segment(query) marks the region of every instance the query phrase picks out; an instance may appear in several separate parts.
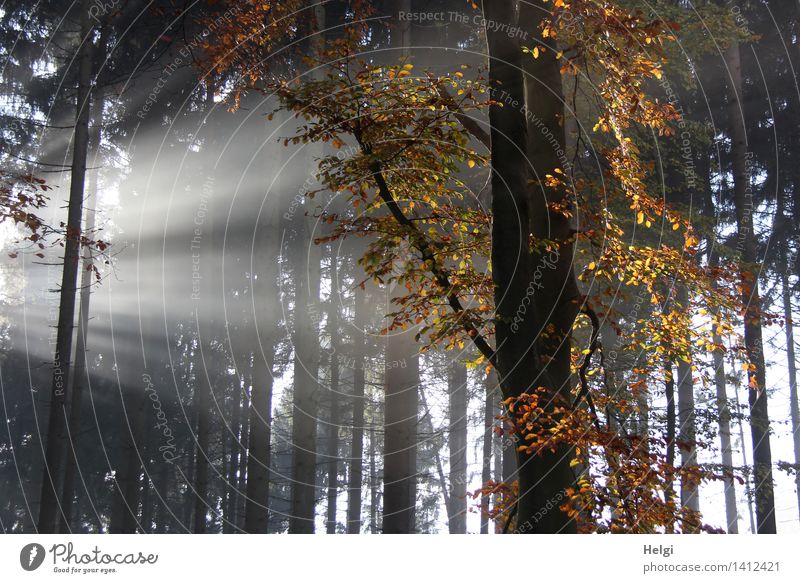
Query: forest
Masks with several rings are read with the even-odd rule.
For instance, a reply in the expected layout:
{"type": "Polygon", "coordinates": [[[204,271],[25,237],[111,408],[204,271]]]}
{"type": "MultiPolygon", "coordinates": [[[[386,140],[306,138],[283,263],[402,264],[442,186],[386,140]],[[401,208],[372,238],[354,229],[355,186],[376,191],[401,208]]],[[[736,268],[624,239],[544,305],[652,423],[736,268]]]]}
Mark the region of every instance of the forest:
{"type": "Polygon", "coordinates": [[[0,10],[0,533],[299,533],[355,534],[800,533],[800,412],[793,316],[800,310],[800,125],[800,2],[788,0],[78,0],[2,1],[0,10]]]}

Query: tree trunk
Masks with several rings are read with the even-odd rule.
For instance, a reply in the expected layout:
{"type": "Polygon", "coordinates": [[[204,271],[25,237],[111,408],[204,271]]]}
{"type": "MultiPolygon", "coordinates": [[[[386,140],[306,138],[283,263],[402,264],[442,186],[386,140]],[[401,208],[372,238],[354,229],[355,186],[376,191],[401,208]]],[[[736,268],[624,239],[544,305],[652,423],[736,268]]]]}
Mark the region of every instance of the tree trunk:
{"type": "Polygon", "coordinates": [[[339,326],[338,307],[340,300],[338,289],[338,275],[336,251],[331,247],[331,257],[330,278],[331,292],[328,309],[328,324],[330,339],[329,366],[329,391],[330,407],[327,473],[327,511],[326,530],[327,534],[335,534],[337,523],[336,517],[337,511],[338,486],[340,413],[339,408],[339,326]]]}
{"type": "Polygon", "coordinates": [[[280,226],[278,196],[269,194],[262,214],[264,222],[257,225],[252,252],[253,262],[251,272],[258,275],[250,279],[253,302],[252,345],[253,358],[251,378],[251,391],[247,435],[245,517],[244,530],[249,533],[267,533],[269,524],[269,495],[274,354],[278,331],[277,326],[280,316],[278,280],[278,259],[280,248],[280,226]]]}
{"type": "Polygon", "coordinates": [[[226,478],[226,494],[224,510],[223,533],[231,533],[238,530],[237,507],[239,493],[237,476],[240,463],[240,456],[243,446],[241,439],[241,413],[242,381],[240,376],[236,373],[233,394],[231,421],[229,442],[230,456],[227,461],[226,478]]]}
{"type": "Polygon", "coordinates": [[[64,258],[61,286],[48,425],[37,528],[38,533],[56,533],[61,512],[58,495],[60,490],[66,455],[66,437],[65,433],[67,422],[66,392],[70,366],[80,254],[80,238],[89,136],[90,99],[92,79],[92,36],[93,26],[89,17],[90,0],[82,0],[80,7],[81,21],[81,44],[78,56],[79,77],[76,101],[76,118],[70,179],[70,186],[64,258]]]}
{"type": "Polygon", "coordinates": [[[369,447],[370,469],[369,481],[370,489],[370,533],[374,534],[378,532],[378,525],[377,521],[378,509],[378,473],[376,465],[376,454],[375,433],[374,424],[372,422],[369,428],[369,447]]]}
{"type": "Polygon", "coordinates": [[[725,60],[731,77],[728,85],[729,117],[732,129],[731,138],[732,142],[731,151],[733,164],[734,198],[737,221],[737,242],[741,249],[741,267],[742,297],[746,307],[744,330],[745,347],[751,368],[748,372],[751,421],[750,426],[753,451],[755,504],[757,524],[756,529],[759,534],[775,533],[776,529],[768,405],[761,319],[761,300],[759,292],[756,240],[754,231],[752,189],[750,178],[749,160],[752,156],[747,150],[747,140],[742,99],[742,82],[739,44],[734,42],[725,53],[725,60]]]}
{"type": "Polygon", "coordinates": [[[355,293],[355,323],[354,346],[355,358],[353,368],[353,395],[352,438],[349,467],[347,524],[347,534],[359,534],[361,530],[361,514],[363,467],[363,449],[365,412],[365,380],[366,332],[364,328],[367,314],[366,293],[357,286],[355,293]]]}
{"type": "MultiPolygon", "coordinates": [[[[484,408],[484,429],[482,453],[482,487],[486,485],[492,478],[492,457],[494,430],[495,410],[495,405],[498,395],[497,390],[496,375],[494,371],[491,371],[484,382],[485,393],[484,408]]],[[[490,509],[491,500],[489,496],[481,496],[481,519],[480,534],[488,534],[490,521],[485,515],[490,509]]]]}
{"type": "MultiPolygon", "coordinates": [[[[387,534],[415,532],[416,486],[416,439],[418,404],[419,366],[417,346],[409,330],[390,332],[387,341],[385,371],[384,450],[383,532],[387,534]]],[[[392,46],[400,52],[399,58],[408,56],[411,43],[410,23],[402,23],[393,33],[392,46]]],[[[411,0],[401,0],[398,11],[411,11],[411,0]]]]}
{"type": "Polygon", "coordinates": [[[433,452],[438,479],[448,518],[448,525],[452,523],[453,511],[451,492],[446,480],[439,450],[439,446],[435,444],[434,439],[435,431],[424,391],[420,386],[419,394],[423,412],[421,423],[422,430],[426,435],[428,440],[434,443],[433,448],[433,452]]]}
{"type": "MultiPolygon", "coordinates": [[[[125,360],[117,362],[117,372],[120,383],[119,388],[122,414],[125,421],[122,428],[123,440],[121,451],[115,458],[117,462],[115,470],[115,494],[110,523],[110,533],[115,534],[137,532],[139,525],[138,519],[140,496],[140,476],[142,464],[141,451],[141,438],[144,428],[144,419],[145,393],[142,381],[138,373],[141,369],[140,354],[125,354],[125,360]]],[[[129,328],[122,329],[135,330],[134,321],[129,321],[129,328]]]]}
{"type": "Polygon", "coordinates": [[[194,405],[197,409],[196,447],[195,458],[196,462],[194,487],[194,513],[193,532],[199,534],[206,533],[207,510],[209,508],[208,497],[209,438],[211,419],[211,382],[209,377],[213,369],[213,360],[209,346],[208,339],[204,339],[202,332],[198,329],[198,336],[195,359],[195,384],[194,405]]]}
{"type": "MultiPolygon", "coordinates": [[[[312,217],[296,217],[298,240],[294,242],[293,262],[295,270],[295,307],[293,401],[292,424],[292,481],[291,514],[289,525],[289,533],[314,533],[314,526],[317,482],[316,465],[317,418],[319,406],[319,341],[318,337],[320,262],[319,250],[312,240],[312,217]]],[[[323,49],[326,14],[324,4],[314,3],[313,8],[316,31],[320,33],[312,36],[312,54],[320,55],[323,49]]],[[[308,157],[308,167],[312,167],[322,149],[313,148],[308,157]]],[[[311,75],[319,80],[321,72],[316,70],[311,75]]]]}
{"type": "MultiPolygon", "coordinates": [[[[669,467],[674,467],[675,463],[676,445],[676,417],[675,394],[675,383],[673,374],[672,363],[669,358],[665,358],[664,361],[666,412],[666,462],[669,467]]],[[[665,484],[664,493],[665,501],[668,505],[670,502],[674,503],[675,498],[674,483],[670,480],[665,484]]],[[[673,528],[670,526],[667,530],[668,534],[672,532],[673,528]]]]}
{"type": "MultiPolygon", "coordinates": [[[[688,361],[679,358],[677,363],[678,377],[678,416],[679,426],[678,437],[680,448],[681,465],[685,468],[697,465],[695,407],[693,380],[693,368],[691,355],[687,355],[688,361]]],[[[688,483],[686,479],[681,479],[680,493],[682,506],[696,512],[699,512],[699,494],[696,484],[688,483]]],[[[685,286],[679,284],[677,288],[677,298],[679,307],[688,311],[689,301],[688,291],[685,286]]]]}
{"type": "Polygon", "coordinates": [[[798,509],[800,513],[800,407],[798,402],[797,372],[796,367],[791,298],[791,289],[790,289],[786,262],[784,262],[782,278],[782,287],[786,337],[790,396],[791,427],[793,439],[794,460],[795,468],[795,484],[798,503],[798,509]]]}
{"type": "Polygon", "coordinates": [[[413,533],[415,529],[416,485],[416,441],[419,376],[419,363],[415,340],[408,331],[394,331],[387,341],[385,379],[384,444],[384,459],[383,532],[387,534],[413,533]]]}
{"type": "Polygon", "coordinates": [[[303,219],[303,227],[297,230],[304,244],[295,243],[294,258],[296,292],[295,296],[294,375],[292,438],[293,451],[292,472],[292,508],[289,529],[289,533],[313,533],[316,498],[316,460],[317,422],[320,389],[318,381],[319,357],[318,329],[319,257],[318,249],[311,240],[310,224],[303,219]]]}
{"type": "MultiPolygon", "coordinates": [[[[61,497],[62,513],[59,525],[59,533],[69,533],[74,525],[73,520],[73,513],[75,490],[75,476],[77,468],[77,457],[78,439],[81,427],[81,412],[83,389],[88,380],[87,351],[87,339],[89,327],[89,308],[94,275],[93,266],[93,254],[91,246],[85,246],[83,251],[83,264],[80,281],[80,294],[78,324],[75,355],[71,386],[68,439],[69,443],[61,497]]],[[[88,147],[95,162],[92,166],[97,167],[100,162],[99,152],[101,137],[101,127],[103,120],[103,90],[96,90],[92,119],[94,126],[90,134],[88,147]]],[[[89,238],[94,231],[98,188],[98,169],[89,174],[89,196],[87,200],[84,232],[89,238]]],[[[104,40],[101,36],[99,46],[104,47],[104,40]]]]}
{"type": "MultiPolygon", "coordinates": [[[[550,204],[559,202],[559,195],[538,182],[562,164],[560,154],[564,152],[563,106],[560,73],[554,50],[548,50],[537,59],[521,58],[520,46],[506,32],[486,26],[490,56],[489,74],[493,100],[499,102],[490,108],[492,155],[492,274],[495,285],[497,365],[504,397],[514,397],[543,386],[547,392],[545,400],[553,406],[555,397],[571,398],[570,335],[579,304],[577,286],[572,270],[571,227],[565,215],[550,210],[550,204]],[[530,253],[529,235],[538,240],[549,239],[557,242],[558,247],[550,251],[530,253]],[[533,280],[534,266],[539,268],[542,277],[533,280]],[[525,72],[525,80],[519,71],[522,66],[525,72]]],[[[572,456],[567,447],[559,446],[555,452],[518,453],[519,496],[517,506],[517,521],[529,533],[568,533],[577,531],[575,521],[559,509],[536,518],[542,507],[564,496],[564,490],[575,481],[569,464],[572,456]]],[[[540,0],[520,5],[519,25],[534,34],[530,44],[544,43],[538,25],[550,6],[540,0]]],[[[515,24],[515,1],[483,2],[485,21],[515,24]]]]}
{"type": "MultiPolygon", "coordinates": [[[[721,455],[724,489],[727,532],[731,534],[738,534],[738,516],[733,469],[733,453],[731,441],[731,430],[730,426],[731,416],[727,393],[727,383],[725,375],[724,351],[720,348],[713,351],[714,372],[720,441],[721,455]]],[[[722,346],[723,339],[716,331],[716,324],[712,321],[714,329],[712,340],[715,346],[722,346]]],[[[718,255],[712,252],[709,261],[710,267],[718,267],[718,255]]],[[[717,316],[716,311],[712,311],[712,318],[717,316]]]]}
{"type": "Polygon", "coordinates": [[[466,493],[467,475],[467,430],[468,398],[467,371],[464,364],[454,360],[450,365],[448,373],[449,397],[449,471],[450,493],[450,513],[448,522],[450,534],[466,534],[467,505],[466,493]]]}

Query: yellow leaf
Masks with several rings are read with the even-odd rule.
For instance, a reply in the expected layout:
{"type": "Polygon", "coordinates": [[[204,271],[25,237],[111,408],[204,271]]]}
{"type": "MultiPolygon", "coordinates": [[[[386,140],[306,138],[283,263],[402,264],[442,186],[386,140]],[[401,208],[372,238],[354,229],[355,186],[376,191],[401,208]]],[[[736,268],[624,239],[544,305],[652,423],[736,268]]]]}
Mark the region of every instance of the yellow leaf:
{"type": "Polygon", "coordinates": [[[475,165],[475,161],[470,159],[467,163],[469,168],[473,168],[475,165]]]}

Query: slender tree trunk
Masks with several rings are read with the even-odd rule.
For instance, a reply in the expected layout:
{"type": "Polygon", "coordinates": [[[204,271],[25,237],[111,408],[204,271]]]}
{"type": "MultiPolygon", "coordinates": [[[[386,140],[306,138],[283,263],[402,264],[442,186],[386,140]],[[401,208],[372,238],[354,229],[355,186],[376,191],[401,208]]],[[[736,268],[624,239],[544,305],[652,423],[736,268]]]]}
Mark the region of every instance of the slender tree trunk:
{"type": "Polygon", "coordinates": [[[248,477],[247,475],[250,456],[250,451],[249,447],[250,439],[250,425],[248,412],[251,412],[251,402],[250,395],[252,388],[252,384],[253,368],[250,369],[244,379],[246,379],[242,395],[242,426],[241,435],[242,451],[239,460],[238,491],[242,494],[237,497],[237,503],[235,511],[237,523],[242,527],[245,532],[249,532],[245,525],[248,477]]]}
{"type": "Polygon", "coordinates": [[[800,512],[800,407],[798,403],[798,394],[796,362],[792,315],[791,292],[787,271],[788,265],[784,262],[782,278],[782,289],[787,351],[790,397],[791,431],[792,429],[795,470],[795,485],[798,504],[798,512],[800,512]]]}
{"type": "Polygon", "coordinates": [[[376,456],[375,433],[374,424],[371,423],[369,429],[369,448],[370,470],[369,480],[370,490],[370,533],[374,534],[378,532],[378,525],[377,521],[378,509],[378,474],[376,464],[376,456]]]}
{"type": "Polygon", "coordinates": [[[451,491],[446,480],[439,450],[439,446],[433,442],[435,432],[430,412],[425,395],[424,391],[421,386],[419,393],[423,411],[423,415],[421,421],[421,426],[423,430],[427,435],[427,439],[434,443],[433,447],[433,451],[437,475],[445,506],[448,518],[448,525],[452,522],[454,513],[453,510],[451,491]]]}
{"type": "MultiPolygon", "coordinates": [[[[725,502],[727,533],[732,534],[738,534],[738,515],[733,468],[733,455],[730,424],[731,416],[727,393],[727,382],[725,376],[725,365],[723,348],[713,350],[714,371],[720,442],[725,502]]],[[[715,346],[722,347],[723,339],[716,331],[716,324],[712,319],[712,325],[714,329],[712,340],[715,346]]],[[[718,267],[718,255],[712,252],[709,258],[710,267],[718,267]]],[[[712,318],[716,319],[718,313],[713,309],[712,318]]]]}
{"type": "Polygon", "coordinates": [[[330,275],[331,291],[328,309],[328,324],[330,339],[329,368],[329,386],[330,408],[327,473],[328,484],[327,493],[327,513],[326,530],[327,534],[335,534],[337,523],[336,517],[337,511],[339,460],[339,438],[340,422],[339,399],[339,322],[338,307],[340,300],[338,292],[338,275],[336,251],[332,247],[330,275]]]}
{"type": "Polygon", "coordinates": [[[359,534],[361,530],[361,508],[362,500],[363,456],[365,393],[365,377],[366,333],[364,327],[366,323],[366,294],[360,287],[355,290],[356,297],[355,316],[355,359],[353,371],[353,394],[352,439],[349,466],[350,467],[348,489],[347,534],[359,534]]]}
{"type": "MultiPolygon", "coordinates": [[[[753,508],[753,494],[749,479],[745,483],[745,495],[747,502],[750,527],[751,533],[756,533],[756,525],[753,508]]],[[[748,461],[745,443],[744,427],[741,415],[738,420],[739,439],[741,444],[742,460],[742,468],[748,468],[748,461]]],[[[739,396],[739,384],[737,381],[734,386],[734,394],[736,410],[741,411],[741,402],[739,396]]]]}
{"type": "MultiPolygon", "coordinates": [[[[191,490],[195,481],[196,465],[195,454],[196,448],[190,448],[187,458],[187,467],[185,471],[187,492],[191,490]]],[[[181,525],[187,532],[191,532],[191,527],[194,508],[194,497],[184,497],[183,510],[183,522],[181,525]]],[[[193,408],[192,412],[191,427],[193,428],[197,427],[198,421],[198,414],[199,412],[197,408],[193,408]]]]}
{"type": "MultiPolygon", "coordinates": [[[[678,418],[679,424],[678,439],[680,443],[680,450],[681,464],[683,468],[697,466],[695,405],[693,379],[693,367],[691,355],[687,355],[688,361],[680,358],[677,363],[678,377],[678,418]]],[[[681,479],[680,492],[682,506],[699,513],[699,496],[697,485],[681,479]]],[[[677,288],[677,298],[679,306],[688,311],[689,300],[688,291],[685,286],[679,284],[677,288]]]]}
{"type": "Polygon", "coordinates": [[[449,467],[450,496],[451,504],[449,520],[449,533],[454,534],[466,534],[467,504],[466,494],[467,474],[467,429],[468,399],[467,370],[463,363],[455,361],[450,364],[448,373],[449,395],[449,415],[450,419],[449,436],[449,467]]]}
{"type": "MultiPolygon", "coordinates": [[[[78,439],[81,427],[81,410],[83,389],[88,380],[87,351],[87,339],[89,327],[89,314],[91,291],[94,276],[93,267],[94,262],[92,248],[86,245],[83,251],[83,263],[80,281],[80,292],[78,326],[76,337],[75,359],[72,376],[69,421],[69,443],[61,497],[62,513],[59,524],[59,533],[70,533],[73,526],[73,513],[75,490],[75,476],[77,468],[77,459],[78,439]]],[[[101,126],[103,119],[103,90],[96,90],[92,117],[94,128],[90,132],[89,149],[95,162],[92,166],[97,167],[100,161],[99,150],[101,138],[101,126]]],[[[94,232],[98,183],[98,170],[89,173],[89,197],[87,201],[84,231],[89,237],[94,232]]],[[[101,37],[100,46],[104,47],[104,41],[101,37]]]]}
{"type": "Polygon", "coordinates": [[[66,436],[67,418],[66,393],[70,366],[80,254],[80,239],[89,137],[90,100],[92,77],[92,22],[89,16],[90,0],[82,0],[80,7],[81,29],[81,44],[78,56],[79,77],[76,101],[76,119],[73,144],[67,226],[58,318],[49,414],[37,531],[41,533],[56,533],[61,511],[58,498],[66,456],[66,436]]]}
{"type": "Polygon", "coordinates": [[[208,339],[204,339],[199,330],[195,358],[195,386],[194,405],[197,409],[198,422],[196,430],[196,448],[195,457],[196,461],[194,489],[194,513],[193,532],[199,534],[206,533],[207,511],[209,507],[208,496],[209,470],[209,437],[211,421],[211,382],[209,377],[212,373],[214,360],[209,349],[208,339]]]}
{"type": "Polygon", "coordinates": [[[763,349],[761,314],[761,300],[759,292],[756,239],[754,231],[752,189],[750,178],[749,160],[751,155],[747,150],[747,139],[742,100],[742,82],[740,52],[738,43],[734,42],[725,54],[725,60],[731,77],[728,85],[729,119],[732,129],[732,142],[731,151],[733,162],[734,194],[737,221],[738,243],[741,247],[741,275],[744,301],[746,308],[744,327],[745,346],[751,368],[748,372],[749,385],[750,423],[753,453],[757,530],[759,534],[775,533],[776,529],[768,405],[765,364],[763,349]]]}
{"type": "MultiPolygon", "coordinates": [[[[666,409],[666,462],[669,467],[674,467],[676,454],[676,417],[675,394],[675,385],[672,362],[666,357],[664,362],[666,409]]],[[[674,503],[675,498],[674,483],[670,480],[665,485],[664,491],[665,501],[667,504],[674,503]]],[[[672,532],[673,528],[671,525],[667,530],[668,533],[672,532]]]]}
{"type": "MultiPolygon", "coordinates": [[[[498,397],[496,378],[496,374],[492,370],[485,380],[484,385],[485,390],[484,411],[484,429],[482,453],[482,486],[485,486],[492,478],[492,457],[494,430],[495,404],[498,397]]],[[[491,500],[489,495],[481,497],[481,519],[480,534],[488,534],[489,530],[490,520],[484,516],[490,509],[491,500]]]]}
{"type": "Polygon", "coordinates": [[[173,511],[170,505],[168,496],[170,492],[170,481],[169,464],[163,461],[160,465],[159,478],[158,482],[159,486],[156,491],[159,492],[159,500],[155,532],[157,534],[162,534],[166,532],[168,523],[174,516],[173,511]]]}
{"type": "MultiPolygon", "coordinates": [[[[153,485],[150,472],[146,471],[143,480],[141,498],[141,529],[143,533],[150,533],[152,530],[153,507],[151,490],[153,485]]],[[[144,452],[149,452],[152,450],[153,430],[152,426],[148,424],[145,428],[144,448],[144,452]]],[[[147,461],[151,460],[146,453],[145,462],[145,469],[147,466],[147,461]]]]}
{"type": "Polygon", "coordinates": [[[239,470],[240,456],[243,446],[241,439],[241,398],[242,394],[241,377],[236,373],[233,393],[232,408],[229,445],[230,453],[226,473],[226,495],[224,511],[223,533],[231,533],[237,530],[238,524],[236,513],[239,494],[237,475],[239,470]]]}

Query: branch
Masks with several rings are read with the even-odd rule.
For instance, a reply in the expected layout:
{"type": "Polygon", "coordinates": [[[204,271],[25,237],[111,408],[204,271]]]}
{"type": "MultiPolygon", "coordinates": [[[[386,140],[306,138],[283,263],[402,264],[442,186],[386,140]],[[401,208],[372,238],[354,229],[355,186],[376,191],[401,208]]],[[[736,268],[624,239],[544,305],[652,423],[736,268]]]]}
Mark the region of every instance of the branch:
{"type": "Polygon", "coordinates": [[[477,121],[460,111],[458,106],[453,98],[443,85],[440,89],[440,94],[447,108],[453,113],[455,118],[460,122],[464,129],[484,145],[487,149],[491,149],[491,141],[490,136],[480,125],[477,121]]]}
{"type": "MultiPolygon", "coordinates": [[[[424,261],[430,263],[430,270],[439,286],[445,291],[448,303],[455,313],[461,315],[465,311],[456,293],[450,290],[452,286],[447,275],[438,265],[434,254],[426,238],[413,221],[406,217],[394,198],[382,172],[381,162],[375,161],[369,165],[378,188],[379,196],[384,202],[395,220],[408,231],[411,242],[421,254],[424,261]]],[[[462,326],[482,355],[496,368],[496,353],[474,325],[466,319],[462,319],[462,326]]],[[[360,131],[355,130],[354,134],[364,154],[371,155],[371,148],[361,140],[360,131]]]]}
{"type": "Polygon", "coordinates": [[[589,317],[592,327],[591,339],[588,353],[586,354],[579,370],[579,375],[581,388],[579,393],[574,400],[573,407],[576,407],[582,399],[586,400],[592,414],[595,426],[599,431],[600,427],[596,410],[590,391],[586,376],[590,365],[592,357],[599,347],[600,344],[598,340],[600,329],[599,319],[595,311],[585,301],[581,311],[589,317]]]}

